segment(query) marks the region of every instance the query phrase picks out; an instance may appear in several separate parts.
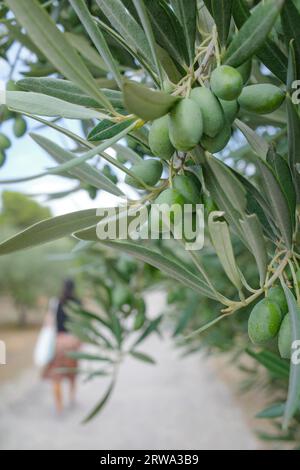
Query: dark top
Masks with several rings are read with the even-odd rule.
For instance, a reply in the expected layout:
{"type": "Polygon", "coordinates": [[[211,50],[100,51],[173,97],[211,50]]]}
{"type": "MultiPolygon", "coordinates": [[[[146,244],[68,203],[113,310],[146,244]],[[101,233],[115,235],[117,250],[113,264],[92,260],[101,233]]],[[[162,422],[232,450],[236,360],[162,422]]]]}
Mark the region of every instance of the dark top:
{"type": "Polygon", "coordinates": [[[75,302],[79,304],[80,303],[78,299],[74,298],[69,298],[71,299],[63,300],[65,301],[60,300],[57,307],[56,318],[56,328],[58,333],[65,333],[67,332],[66,323],[68,320],[68,316],[64,309],[64,308],[67,304],[70,301],[75,302]]]}

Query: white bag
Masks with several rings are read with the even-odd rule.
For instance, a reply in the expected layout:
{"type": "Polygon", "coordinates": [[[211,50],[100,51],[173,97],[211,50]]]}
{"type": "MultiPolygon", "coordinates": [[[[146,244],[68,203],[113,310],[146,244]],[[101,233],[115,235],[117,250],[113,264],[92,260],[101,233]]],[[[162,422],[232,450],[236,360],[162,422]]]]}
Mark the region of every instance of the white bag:
{"type": "Polygon", "coordinates": [[[55,353],[56,343],[56,332],[54,326],[44,326],[41,330],[38,338],[34,352],[34,363],[37,367],[42,368],[51,362],[54,357],[55,353]]]}
{"type": "Polygon", "coordinates": [[[42,328],[38,337],[34,352],[34,363],[37,367],[42,368],[51,362],[55,355],[56,345],[56,328],[54,318],[55,309],[53,299],[49,304],[49,311],[48,320],[46,324],[42,328]]]}

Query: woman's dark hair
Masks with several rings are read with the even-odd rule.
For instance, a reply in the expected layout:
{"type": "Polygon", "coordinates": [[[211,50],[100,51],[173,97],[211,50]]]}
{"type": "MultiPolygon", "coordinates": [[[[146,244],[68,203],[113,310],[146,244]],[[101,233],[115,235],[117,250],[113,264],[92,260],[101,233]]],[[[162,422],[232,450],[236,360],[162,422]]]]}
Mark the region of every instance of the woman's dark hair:
{"type": "Polygon", "coordinates": [[[63,303],[67,302],[67,301],[75,298],[75,293],[74,295],[75,289],[75,284],[73,280],[71,279],[66,279],[64,282],[63,288],[60,300],[62,304],[63,303]]]}

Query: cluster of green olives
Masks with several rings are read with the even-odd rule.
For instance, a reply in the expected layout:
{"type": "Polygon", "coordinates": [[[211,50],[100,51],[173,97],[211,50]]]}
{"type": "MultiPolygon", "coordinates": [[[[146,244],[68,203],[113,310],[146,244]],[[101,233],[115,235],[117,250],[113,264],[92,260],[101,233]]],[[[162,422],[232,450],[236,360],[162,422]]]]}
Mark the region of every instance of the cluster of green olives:
{"type": "MultiPolygon", "coordinates": [[[[285,97],[285,93],[279,88],[271,84],[245,85],[249,78],[251,71],[251,61],[236,69],[226,65],[219,66],[212,73],[210,79],[210,88],[204,86],[192,88],[189,97],[181,98],[168,114],[153,121],[149,131],[149,146],[153,155],[159,159],[147,159],[133,165],[131,169],[132,176],[126,175],[126,183],[138,189],[144,189],[145,185],[152,188],[156,185],[162,176],[163,168],[162,161],[169,161],[176,151],[183,152],[188,152],[200,144],[202,148],[212,153],[220,152],[227,144],[231,136],[231,127],[241,107],[248,111],[259,113],[271,113],[281,105],[285,97]]],[[[182,174],[175,177],[171,187],[160,193],[155,203],[160,204],[164,203],[170,206],[174,204],[196,204],[201,202],[201,189],[199,181],[191,174],[182,174]]]]}
{"type": "Polygon", "coordinates": [[[226,65],[219,66],[212,73],[210,79],[210,88],[204,86],[193,88],[189,96],[179,101],[169,114],[160,118],[153,122],[149,134],[149,144],[153,155],[169,161],[175,151],[188,152],[199,144],[206,150],[212,153],[220,152],[227,144],[231,136],[231,126],[238,113],[240,107],[248,111],[260,114],[270,113],[276,110],[282,103],[285,97],[285,92],[272,84],[261,84],[244,86],[249,77],[249,68],[247,64],[239,70],[226,65]]]}
{"type": "MultiPolygon", "coordinates": [[[[286,359],[290,359],[291,355],[292,337],[291,315],[288,311],[288,307],[285,295],[283,289],[278,286],[273,286],[268,292],[267,296],[262,300],[256,304],[251,313],[248,322],[248,333],[251,341],[255,344],[262,345],[277,337],[280,356],[286,359]]],[[[300,280],[300,270],[297,274],[298,279],[300,280]]]]}

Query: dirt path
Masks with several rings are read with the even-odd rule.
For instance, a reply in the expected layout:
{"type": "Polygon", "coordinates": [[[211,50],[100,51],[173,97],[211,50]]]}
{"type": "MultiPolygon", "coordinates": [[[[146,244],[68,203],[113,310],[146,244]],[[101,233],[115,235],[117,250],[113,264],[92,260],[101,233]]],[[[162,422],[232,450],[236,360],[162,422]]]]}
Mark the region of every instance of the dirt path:
{"type": "Polygon", "coordinates": [[[3,385],[0,390],[0,449],[150,449],[254,449],[259,446],[247,425],[243,415],[229,388],[219,379],[213,366],[203,357],[196,355],[183,359],[178,359],[178,353],[168,341],[161,341],[157,338],[153,338],[140,349],[149,353],[157,359],[157,366],[148,365],[129,358],[121,369],[119,379],[113,395],[100,416],[85,426],[79,424],[99,398],[105,387],[103,379],[93,381],[87,384],[79,384],[78,403],[74,409],[67,408],[62,416],[58,418],[53,410],[49,383],[41,383],[33,370],[28,370],[17,381],[3,385]]]}

